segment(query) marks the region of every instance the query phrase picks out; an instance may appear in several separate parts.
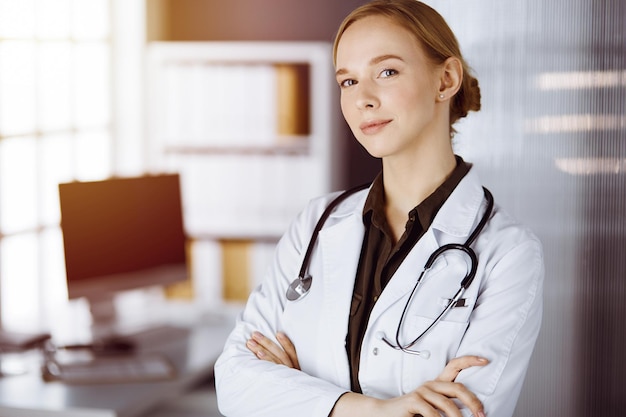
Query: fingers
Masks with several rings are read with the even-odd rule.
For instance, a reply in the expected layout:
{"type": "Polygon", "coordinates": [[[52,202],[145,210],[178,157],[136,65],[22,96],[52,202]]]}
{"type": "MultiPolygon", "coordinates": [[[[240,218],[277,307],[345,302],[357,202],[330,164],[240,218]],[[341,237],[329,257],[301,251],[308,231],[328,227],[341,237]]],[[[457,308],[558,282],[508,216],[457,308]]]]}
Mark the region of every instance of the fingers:
{"type": "Polygon", "coordinates": [[[252,337],[247,343],[247,347],[260,359],[266,360],[274,363],[281,364],[292,367],[291,361],[288,355],[283,350],[283,349],[271,340],[258,332],[253,332],[252,337]]]}
{"type": "Polygon", "coordinates": [[[487,359],[477,356],[463,356],[450,360],[444,369],[441,373],[436,379],[438,381],[453,382],[461,371],[470,367],[477,366],[483,366],[489,363],[487,359]]]}
{"type": "Polygon", "coordinates": [[[423,417],[437,417],[443,415],[447,417],[463,417],[459,409],[453,401],[453,400],[445,396],[422,390],[419,396],[415,396],[414,403],[410,409],[411,413],[423,417]]]}
{"type": "Polygon", "coordinates": [[[451,399],[456,398],[468,408],[471,410],[474,416],[481,417],[485,417],[483,405],[474,393],[469,390],[461,383],[438,381],[429,381],[418,388],[415,392],[421,396],[425,400],[436,408],[444,412],[446,416],[460,417],[461,415],[458,407],[451,399]]]}
{"type": "Polygon", "coordinates": [[[278,332],[276,335],[277,339],[288,356],[295,369],[300,369],[300,367],[295,347],[289,338],[282,332],[278,332]]]}
{"type": "Polygon", "coordinates": [[[269,338],[258,332],[253,332],[252,338],[247,341],[246,347],[260,359],[298,369],[299,367],[295,353],[295,349],[289,340],[284,336],[288,343],[292,352],[292,356],[285,351],[283,347],[279,346],[269,338]],[[295,358],[295,364],[292,357],[295,358]]]}

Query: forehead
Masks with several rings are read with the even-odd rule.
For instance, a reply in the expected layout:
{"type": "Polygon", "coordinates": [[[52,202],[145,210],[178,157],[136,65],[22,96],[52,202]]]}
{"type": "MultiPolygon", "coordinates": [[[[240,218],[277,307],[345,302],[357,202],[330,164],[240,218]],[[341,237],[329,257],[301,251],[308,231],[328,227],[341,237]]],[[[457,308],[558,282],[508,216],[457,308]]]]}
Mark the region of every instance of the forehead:
{"type": "Polygon", "coordinates": [[[415,55],[423,55],[420,45],[414,34],[388,17],[378,16],[368,16],[353,23],[345,30],[337,45],[337,68],[359,59],[366,59],[373,57],[385,55],[396,55],[405,58],[415,55]]]}

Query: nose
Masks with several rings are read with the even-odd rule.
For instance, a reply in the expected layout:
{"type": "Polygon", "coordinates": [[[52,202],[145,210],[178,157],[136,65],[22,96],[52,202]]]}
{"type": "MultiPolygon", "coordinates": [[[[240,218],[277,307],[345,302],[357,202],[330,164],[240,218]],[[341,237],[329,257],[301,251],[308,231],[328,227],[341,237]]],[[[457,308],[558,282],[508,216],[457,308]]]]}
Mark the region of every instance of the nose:
{"type": "Polygon", "coordinates": [[[358,109],[362,110],[369,109],[373,109],[378,107],[380,103],[376,94],[375,87],[370,83],[366,81],[361,81],[357,86],[357,92],[356,105],[358,109]]]}

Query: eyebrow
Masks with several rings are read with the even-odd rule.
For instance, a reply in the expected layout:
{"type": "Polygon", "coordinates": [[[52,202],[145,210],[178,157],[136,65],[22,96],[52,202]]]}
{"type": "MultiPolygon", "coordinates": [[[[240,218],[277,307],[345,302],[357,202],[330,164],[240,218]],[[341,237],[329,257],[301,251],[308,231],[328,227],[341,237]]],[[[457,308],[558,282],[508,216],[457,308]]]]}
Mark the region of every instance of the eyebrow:
{"type": "MultiPolygon", "coordinates": [[[[373,58],[369,61],[369,65],[374,65],[389,59],[396,59],[402,61],[404,61],[401,57],[396,55],[390,54],[384,54],[386,55],[381,55],[373,58]]],[[[336,76],[342,75],[348,72],[349,71],[343,68],[339,68],[336,72],[336,76]]]]}

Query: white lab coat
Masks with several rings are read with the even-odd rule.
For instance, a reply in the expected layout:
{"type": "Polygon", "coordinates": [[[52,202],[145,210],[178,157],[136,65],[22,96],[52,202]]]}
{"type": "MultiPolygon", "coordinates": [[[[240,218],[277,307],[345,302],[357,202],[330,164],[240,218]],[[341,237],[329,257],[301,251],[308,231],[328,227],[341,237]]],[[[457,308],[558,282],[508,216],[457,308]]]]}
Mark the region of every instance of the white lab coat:
{"type": "MultiPolygon", "coordinates": [[[[468,306],[455,308],[413,348],[431,352],[428,359],[393,350],[380,339],[381,332],[393,341],[400,316],[413,286],[429,255],[440,246],[451,242],[464,243],[479,221],[487,205],[476,171],[471,169],[439,211],[430,228],[417,243],[385,288],[372,311],[362,345],[359,379],[364,394],[384,398],[402,395],[435,378],[450,359],[463,355],[479,355],[490,359],[490,365],[463,370],[458,378],[483,401],[487,416],[507,417],[512,415],[539,330],[542,312],[543,254],[539,240],[496,205],[491,218],[473,246],[479,258],[476,278],[463,296],[468,306]]],[[[313,281],[310,294],[295,302],[287,301],[285,295],[288,286],[297,276],[313,229],[322,212],[336,194],[314,200],[298,217],[278,244],[274,260],[263,283],[251,295],[215,366],[216,386],[220,411],[228,417],[272,416],[327,417],[341,394],[350,389],[349,366],[345,345],[354,281],[364,233],[362,212],[367,193],[367,189],[347,198],[330,216],[320,234],[308,269],[313,281]],[[295,345],[302,371],[292,369],[257,359],[244,345],[255,329],[271,338],[278,331],[284,331],[295,345]]],[[[413,340],[441,310],[445,299],[452,297],[465,273],[455,256],[445,256],[445,260],[436,263],[415,297],[403,326],[403,342],[413,340]]],[[[464,417],[472,414],[466,409],[462,409],[464,417]]]]}

